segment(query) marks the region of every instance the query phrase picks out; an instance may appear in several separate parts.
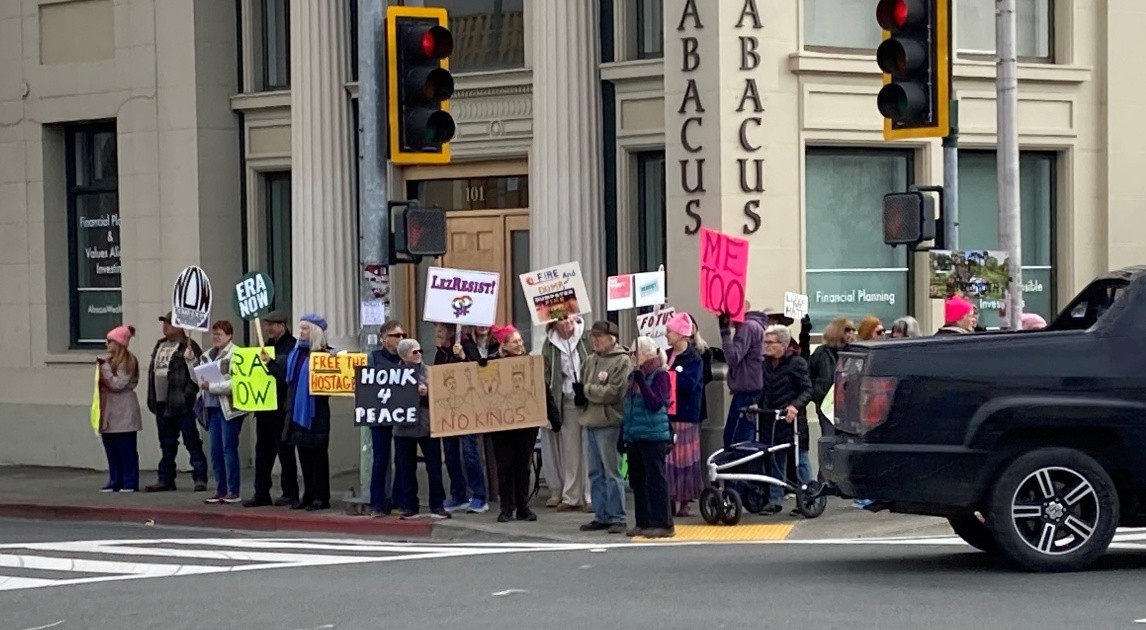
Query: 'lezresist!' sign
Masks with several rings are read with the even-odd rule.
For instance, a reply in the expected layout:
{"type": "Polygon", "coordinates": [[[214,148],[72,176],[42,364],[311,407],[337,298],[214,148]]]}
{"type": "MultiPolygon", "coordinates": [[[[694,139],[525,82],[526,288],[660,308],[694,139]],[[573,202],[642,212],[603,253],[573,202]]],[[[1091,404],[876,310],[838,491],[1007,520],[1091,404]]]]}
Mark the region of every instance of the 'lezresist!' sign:
{"type": "Polygon", "coordinates": [[[496,320],[500,274],[492,272],[430,267],[427,272],[427,279],[423,319],[432,322],[478,326],[492,326],[496,320]]]}

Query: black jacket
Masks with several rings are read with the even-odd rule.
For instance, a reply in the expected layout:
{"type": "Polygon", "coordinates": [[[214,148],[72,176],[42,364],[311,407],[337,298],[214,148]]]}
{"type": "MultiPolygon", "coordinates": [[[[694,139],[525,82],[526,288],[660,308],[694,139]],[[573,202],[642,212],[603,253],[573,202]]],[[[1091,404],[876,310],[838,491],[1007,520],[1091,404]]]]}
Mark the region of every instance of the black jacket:
{"type": "Polygon", "coordinates": [[[482,358],[475,341],[467,335],[463,338],[462,345],[465,356],[467,361],[477,362],[480,366],[485,366],[489,359],[496,358],[499,352],[499,344],[491,338],[489,339],[488,354],[488,358],[482,358]]]}
{"type": "Polygon", "coordinates": [[[283,336],[273,341],[274,357],[266,366],[268,373],[275,378],[278,399],[278,409],[272,411],[256,412],[256,418],[266,418],[275,419],[283,416],[287,405],[288,386],[286,381],[285,366],[287,357],[298,341],[290,332],[286,332],[283,336]]]}
{"type": "Polygon", "coordinates": [[[765,357],[763,379],[764,387],[757,404],[766,411],[760,419],[761,440],[776,445],[792,441],[792,425],[783,419],[776,421],[770,410],[785,410],[790,404],[798,409],[797,425],[799,430],[801,450],[808,450],[808,430],[806,408],[812,398],[813,387],[810,378],[807,362],[801,357],[789,352],[774,365],[771,357],[765,357]]]}
{"type": "MultiPolygon", "coordinates": [[[[200,389],[184,357],[186,349],[190,347],[196,357],[202,356],[202,351],[199,345],[192,339],[185,337],[172,356],[168,365],[167,387],[165,409],[165,418],[177,418],[185,416],[193,412],[200,389]]],[[[158,398],[155,386],[155,360],[158,348],[168,340],[164,338],[157,341],[151,353],[148,371],[148,396],[147,401],[148,409],[154,414],[158,413],[158,398]]]]}
{"type": "MultiPolygon", "coordinates": [[[[309,382],[298,383],[297,377],[303,366],[309,362],[310,348],[302,348],[300,352],[299,360],[295,368],[295,383],[289,385],[285,404],[280,403],[286,415],[286,427],[285,432],[288,442],[296,446],[306,448],[328,448],[331,425],[331,415],[329,401],[329,397],[324,395],[314,396],[314,413],[311,420],[311,426],[308,430],[291,421],[291,408],[293,403],[296,387],[309,387],[309,382]]],[[[285,367],[287,363],[285,356],[281,364],[285,367]]]]}
{"type": "Polygon", "coordinates": [[[809,362],[810,375],[813,385],[812,399],[816,406],[817,414],[822,421],[831,421],[820,410],[825,396],[834,384],[835,370],[838,359],[839,349],[825,345],[821,345],[813,352],[809,362]]]}

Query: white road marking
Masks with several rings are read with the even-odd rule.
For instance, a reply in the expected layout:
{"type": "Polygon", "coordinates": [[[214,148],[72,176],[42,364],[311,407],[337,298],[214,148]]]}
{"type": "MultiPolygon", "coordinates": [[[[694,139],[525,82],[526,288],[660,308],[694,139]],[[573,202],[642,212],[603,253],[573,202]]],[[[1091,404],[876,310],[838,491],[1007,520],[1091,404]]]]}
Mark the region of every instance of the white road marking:
{"type": "Polygon", "coordinates": [[[59,626],[66,622],[66,618],[65,620],[60,620],[54,623],[46,625],[38,626],[37,627],[24,629],[25,630],[48,630],[59,626]]]}

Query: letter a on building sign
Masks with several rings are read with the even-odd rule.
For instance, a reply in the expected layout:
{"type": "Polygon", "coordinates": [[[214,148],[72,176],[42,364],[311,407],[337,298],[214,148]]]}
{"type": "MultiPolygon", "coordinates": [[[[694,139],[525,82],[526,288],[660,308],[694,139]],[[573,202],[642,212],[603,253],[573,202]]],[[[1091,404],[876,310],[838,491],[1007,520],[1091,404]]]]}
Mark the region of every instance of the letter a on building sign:
{"type": "Polygon", "coordinates": [[[700,255],[700,291],[702,306],[707,310],[714,313],[728,313],[732,321],[739,322],[744,321],[745,311],[745,291],[749,249],[747,240],[733,237],[703,227],[699,235],[701,240],[700,255]]]}
{"type": "Polygon", "coordinates": [[[207,331],[209,327],[210,315],[212,303],[212,290],[207,274],[200,267],[192,266],[183,270],[179,275],[174,286],[172,300],[172,326],[188,330],[207,331]]]}

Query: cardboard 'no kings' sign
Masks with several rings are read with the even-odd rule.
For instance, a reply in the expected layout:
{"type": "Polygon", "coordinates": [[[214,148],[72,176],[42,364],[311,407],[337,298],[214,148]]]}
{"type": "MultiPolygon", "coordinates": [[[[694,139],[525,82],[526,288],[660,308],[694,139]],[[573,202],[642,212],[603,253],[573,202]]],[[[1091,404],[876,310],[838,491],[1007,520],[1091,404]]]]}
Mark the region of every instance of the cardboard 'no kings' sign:
{"type": "Polygon", "coordinates": [[[249,321],[265,315],[271,310],[275,294],[274,283],[268,275],[262,272],[256,271],[244,275],[235,286],[232,304],[236,313],[244,320],[249,321]]]}

